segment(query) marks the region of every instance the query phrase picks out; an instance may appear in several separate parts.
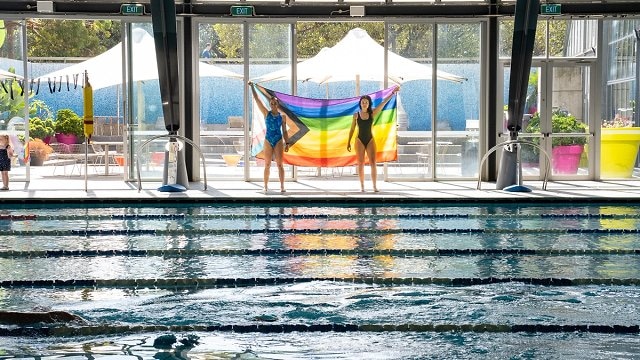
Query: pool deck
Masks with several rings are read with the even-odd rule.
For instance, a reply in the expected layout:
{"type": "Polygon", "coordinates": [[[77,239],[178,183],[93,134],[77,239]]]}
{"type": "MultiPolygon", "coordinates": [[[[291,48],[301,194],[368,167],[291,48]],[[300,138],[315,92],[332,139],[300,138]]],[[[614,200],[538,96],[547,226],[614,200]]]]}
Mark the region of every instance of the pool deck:
{"type": "Polygon", "coordinates": [[[280,193],[277,181],[269,184],[274,190],[263,194],[261,182],[246,182],[237,180],[217,181],[209,181],[206,191],[202,183],[193,183],[188,191],[171,193],[157,191],[161,183],[142,182],[142,190],[138,192],[137,183],[133,182],[129,183],[116,176],[93,176],[88,179],[86,191],[84,178],[58,178],[38,179],[29,183],[15,181],[10,183],[10,191],[0,191],[0,203],[49,202],[104,202],[115,201],[138,202],[230,202],[239,201],[262,202],[428,202],[454,201],[469,202],[487,201],[560,202],[568,200],[573,201],[608,201],[623,202],[640,200],[640,180],[598,181],[561,181],[549,182],[546,190],[542,190],[542,181],[525,181],[524,185],[532,189],[532,192],[509,192],[495,189],[495,183],[482,183],[481,190],[477,190],[477,181],[401,182],[378,182],[379,193],[370,190],[370,181],[365,182],[370,191],[360,192],[357,179],[330,179],[324,178],[286,182],[286,193],[280,193]]]}

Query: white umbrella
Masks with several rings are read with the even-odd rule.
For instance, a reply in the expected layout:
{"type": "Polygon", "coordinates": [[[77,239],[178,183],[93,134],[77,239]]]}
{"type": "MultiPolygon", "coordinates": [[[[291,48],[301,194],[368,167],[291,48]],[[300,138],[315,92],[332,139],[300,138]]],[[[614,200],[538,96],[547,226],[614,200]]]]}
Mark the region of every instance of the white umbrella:
{"type": "MultiPolygon", "coordinates": [[[[73,81],[73,75],[81,76],[86,70],[94,90],[122,84],[122,42],[107,51],[95,57],[51,73],[40,76],[40,79],[46,80],[48,79],[66,82],[68,77],[69,81],[73,81]]],[[[134,29],[132,35],[132,46],[133,50],[132,63],[133,81],[141,81],[158,79],[158,74],[154,40],[152,36],[142,29],[134,29]]],[[[199,66],[200,77],[225,77],[242,79],[243,76],[219,67],[201,62],[199,66]]]]}
{"type": "MultiPolygon", "coordinates": [[[[318,83],[359,80],[382,81],[384,74],[384,56],[385,48],[372,39],[364,29],[356,28],[349,31],[347,35],[331,48],[324,48],[315,56],[297,64],[297,78],[301,81],[310,81],[318,83]]],[[[432,79],[432,70],[431,66],[419,63],[388,51],[388,78],[398,84],[411,80],[426,79],[432,79]]],[[[286,68],[259,77],[254,81],[261,82],[287,79],[291,77],[291,68],[286,68]]],[[[465,78],[442,71],[437,71],[437,78],[461,83],[465,78]]]]}
{"type": "Polygon", "coordinates": [[[11,72],[0,69],[0,80],[9,79],[22,79],[23,77],[19,75],[15,74],[11,72]]]}

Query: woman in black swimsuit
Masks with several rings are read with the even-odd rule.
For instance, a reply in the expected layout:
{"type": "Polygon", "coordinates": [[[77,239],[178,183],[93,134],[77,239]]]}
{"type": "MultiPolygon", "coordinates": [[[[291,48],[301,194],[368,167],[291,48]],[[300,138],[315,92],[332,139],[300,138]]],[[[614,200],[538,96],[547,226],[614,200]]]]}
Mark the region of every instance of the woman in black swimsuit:
{"type": "Polygon", "coordinates": [[[2,186],[1,190],[9,190],[9,172],[11,169],[11,159],[13,155],[13,150],[10,143],[10,139],[8,135],[2,134],[0,137],[0,171],[2,179],[2,186]]]}
{"type": "Polygon", "coordinates": [[[356,142],[356,153],[358,168],[358,173],[362,192],[364,192],[364,161],[366,152],[371,168],[371,178],[374,192],[378,192],[376,181],[377,181],[376,146],[371,130],[373,121],[393,95],[397,93],[400,88],[396,87],[391,94],[387,97],[373,110],[371,108],[372,101],[370,96],[365,95],[360,98],[360,110],[354,114],[348,138],[347,151],[351,152],[351,140],[357,124],[358,128],[358,134],[356,142]]]}

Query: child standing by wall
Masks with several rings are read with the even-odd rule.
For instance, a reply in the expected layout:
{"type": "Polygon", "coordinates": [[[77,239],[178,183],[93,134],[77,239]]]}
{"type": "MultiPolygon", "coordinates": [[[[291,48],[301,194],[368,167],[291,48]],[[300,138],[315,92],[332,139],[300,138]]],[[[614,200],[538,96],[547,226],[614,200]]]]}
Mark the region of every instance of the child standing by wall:
{"type": "Polygon", "coordinates": [[[0,171],[2,179],[3,186],[0,190],[9,190],[9,172],[11,169],[11,159],[13,156],[13,150],[10,144],[9,136],[5,134],[0,135],[0,171]]]}

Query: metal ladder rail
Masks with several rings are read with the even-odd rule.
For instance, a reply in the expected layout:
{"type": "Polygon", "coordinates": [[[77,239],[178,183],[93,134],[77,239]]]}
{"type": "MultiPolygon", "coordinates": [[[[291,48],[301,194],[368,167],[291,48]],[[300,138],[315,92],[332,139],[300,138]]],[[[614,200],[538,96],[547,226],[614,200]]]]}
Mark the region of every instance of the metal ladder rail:
{"type": "MultiPolygon", "coordinates": [[[[545,155],[546,159],[546,164],[544,173],[543,190],[546,190],[550,168],[551,160],[547,152],[539,145],[530,141],[526,140],[521,140],[509,140],[501,143],[491,148],[487,152],[482,158],[479,166],[478,177],[477,189],[481,190],[482,169],[485,161],[492,153],[506,145],[517,144],[521,144],[530,145],[539,150],[545,155]]],[[[520,156],[518,156],[518,181],[519,185],[522,185],[522,164],[520,160],[520,156]]]]}
{"type": "Polygon", "coordinates": [[[135,154],[136,156],[136,171],[138,187],[138,192],[142,191],[141,185],[140,166],[139,161],[141,150],[146,149],[151,142],[157,139],[162,138],[177,138],[186,142],[198,151],[202,162],[203,171],[204,179],[204,190],[207,190],[208,186],[207,184],[206,165],[206,160],[202,151],[199,146],[189,139],[183,136],[175,134],[164,134],[155,136],[142,143],[138,149],[135,154]]]}

